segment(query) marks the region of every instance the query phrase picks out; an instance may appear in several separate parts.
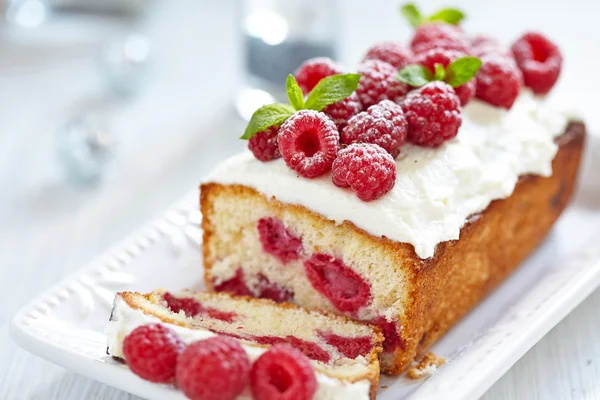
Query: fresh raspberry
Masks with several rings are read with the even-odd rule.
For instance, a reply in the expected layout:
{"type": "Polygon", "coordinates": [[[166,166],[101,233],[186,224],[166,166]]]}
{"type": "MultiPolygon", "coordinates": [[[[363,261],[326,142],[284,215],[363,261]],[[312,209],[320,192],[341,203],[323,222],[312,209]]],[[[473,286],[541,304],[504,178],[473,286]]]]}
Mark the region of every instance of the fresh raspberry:
{"type": "Polygon", "coordinates": [[[243,390],[249,381],[250,369],[250,362],[245,351],[237,340],[223,336],[216,336],[211,338],[195,342],[189,345],[180,356],[177,363],[176,381],[177,385],[187,397],[193,400],[234,400],[243,390]]]}
{"type": "Polygon", "coordinates": [[[514,57],[518,66],[522,72],[525,86],[529,87],[537,94],[547,94],[555,84],[561,71],[562,61],[562,55],[557,45],[541,34],[533,32],[528,32],[515,41],[511,48],[514,57]]]}
{"type": "Polygon", "coordinates": [[[307,60],[299,66],[294,75],[298,84],[305,95],[309,93],[320,80],[326,77],[338,74],[341,74],[345,72],[341,66],[331,59],[326,57],[318,57],[307,60]]]}
{"type": "Polygon", "coordinates": [[[250,382],[254,400],[312,400],[317,388],[317,382],[314,370],[308,358],[292,347],[282,344],[273,346],[256,360],[252,366],[250,382]]]}
{"type": "Polygon", "coordinates": [[[365,61],[371,59],[381,60],[390,64],[395,68],[399,70],[412,63],[413,56],[411,50],[396,42],[382,42],[376,44],[369,48],[362,61],[365,61]]]}
{"type": "Polygon", "coordinates": [[[290,301],[294,296],[294,292],[289,289],[272,282],[264,275],[259,273],[258,278],[259,298],[263,298],[270,299],[278,303],[290,301]]]}
{"type": "Polygon", "coordinates": [[[522,75],[513,59],[496,55],[491,55],[482,57],[482,64],[476,76],[477,80],[476,97],[495,106],[510,109],[518,96],[523,83],[522,75]]]}
{"type": "Polygon", "coordinates": [[[369,107],[383,100],[388,99],[397,102],[410,91],[411,87],[397,79],[398,70],[390,64],[380,60],[367,60],[359,65],[358,71],[361,75],[356,92],[364,108],[369,107]]]}
{"type": "Polygon", "coordinates": [[[490,36],[484,35],[476,35],[470,39],[470,43],[471,49],[472,54],[480,58],[489,55],[495,55],[512,58],[511,52],[507,49],[496,39],[490,36]]]}
{"type": "Polygon", "coordinates": [[[451,139],[456,136],[462,121],[459,99],[451,86],[441,81],[433,81],[408,94],[402,105],[409,124],[408,139],[419,146],[438,147],[445,141],[451,139]]]}
{"type": "Polygon", "coordinates": [[[328,115],[334,122],[340,132],[346,125],[350,118],[362,111],[362,106],[357,95],[354,91],[349,97],[341,101],[328,106],[323,109],[322,112],[328,115]]]}
{"type": "Polygon", "coordinates": [[[404,342],[399,333],[397,324],[395,322],[386,320],[384,316],[381,316],[369,321],[373,324],[379,326],[382,330],[384,337],[383,350],[386,352],[391,352],[395,351],[399,347],[403,349],[405,348],[404,342]]]}
{"type": "Polygon", "coordinates": [[[308,279],[314,288],[323,295],[340,311],[356,314],[358,310],[368,304],[371,299],[370,288],[367,282],[340,260],[330,255],[320,253],[316,253],[304,262],[305,271],[308,279]]]}
{"type": "Polygon", "coordinates": [[[167,304],[168,308],[177,314],[182,310],[187,317],[194,317],[198,315],[205,316],[227,322],[233,322],[237,315],[236,313],[223,311],[210,307],[205,306],[193,298],[189,297],[188,298],[184,297],[179,298],[174,296],[171,293],[167,292],[163,294],[163,298],[167,304]]]}
{"type": "Polygon", "coordinates": [[[273,160],[281,157],[279,151],[278,143],[277,136],[278,138],[279,125],[270,127],[263,131],[261,131],[249,139],[248,146],[249,149],[257,159],[264,162],[273,160]]]}
{"type": "Polygon", "coordinates": [[[281,220],[273,217],[266,217],[258,220],[257,225],[257,229],[260,241],[265,252],[272,255],[280,260],[284,264],[299,258],[303,247],[301,239],[294,235],[284,224],[281,220]]]}
{"type": "Polygon", "coordinates": [[[417,54],[435,48],[440,48],[459,51],[468,54],[470,53],[470,47],[465,34],[459,27],[453,25],[442,23],[430,23],[421,25],[417,28],[411,41],[410,46],[414,54],[417,54]]]}
{"type": "Polygon", "coordinates": [[[245,281],[243,272],[241,268],[237,268],[235,275],[231,278],[220,283],[216,284],[213,281],[213,290],[217,292],[228,292],[240,296],[253,296],[253,294],[246,284],[245,281]]]}
{"type": "Polygon", "coordinates": [[[394,160],[391,155],[378,145],[370,143],[353,143],[340,152],[333,165],[333,173],[332,180],[335,185],[339,187],[350,187],[356,194],[358,198],[364,201],[371,201],[379,198],[391,190],[395,184],[396,174],[396,165],[394,160]]]}
{"type": "Polygon", "coordinates": [[[367,336],[361,337],[346,337],[335,334],[331,332],[327,332],[317,331],[317,334],[327,342],[330,345],[334,347],[342,354],[346,357],[353,359],[359,356],[365,356],[369,354],[373,347],[371,337],[367,336]]]}
{"type": "Polygon", "coordinates": [[[283,123],[280,129],[279,136],[279,144],[280,152],[286,164],[300,175],[306,178],[312,178],[322,175],[330,170],[333,162],[339,150],[339,133],[333,121],[324,114],[313,110],[300,110],[283,123]]]}
{"type": "MultiPolygon", "coordinates": [[[[445,68],[453,61],[459,58],[466,56],[466,54],[455,50],[448,50],[439,48],[435,48],[419,54],[415,57],[415,63],[425,66],[433,73],[435,73],[435,64],[441,64],[445,68]]],[[[454,89],[460,100],[462,106],[466,105],[475,94],[476,86],[476,78],[473,78],[468,82],[454,89]]]]}
{"type": "Polygon", "coordinates": [[[137,327],[124,339],[123,346],[123,352],[125,360],[132,372],[144,379],[152,382],[161,383],[171,383],[174,381],[177,361],[178,356],[183,350],[185,346],[184,342],[179,338],[175,332],[163,325],[154,323],[137,327]]]}
{"type": "Polygon", "coordinates": [[[402,107],[389,100],[384,100],[368,108],[368,110],[360,113],[351,119],[341,133],[341,142],[344,144],[349,144],[357,142],[377,144],[392,155],[393,159],[399,154],[401,146],[404,144],[407,134],[408,126],[402,107]]]}

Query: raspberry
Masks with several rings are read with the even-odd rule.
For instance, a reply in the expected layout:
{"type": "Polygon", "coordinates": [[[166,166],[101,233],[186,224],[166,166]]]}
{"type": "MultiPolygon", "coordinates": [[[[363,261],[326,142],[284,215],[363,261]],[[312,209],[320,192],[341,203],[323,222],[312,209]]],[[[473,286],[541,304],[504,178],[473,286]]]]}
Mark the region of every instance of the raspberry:
{"type": "Polygon", "coordinates": [[[230,312],[226,312],[213,308],[204,306],[199,302],[193,298],[180,298],[173,296],[171,293],[167,292],[163,295],[163,298],[167,304],[168,308],[177,314],[182,310],[187,317],[194,317],[198,315],[205,316],[227,322],[232,322],[237,316],[237,314],[230,312]]]}
{"type": "Polygon", "coordinates": [[[334,61],[329,58],[323,57],[318,57],[307,60],[299,66],[294,75],[300,87],[305,95],[309,93],[320,80],[326,77],[344,73],[344,69],[334,61]]]}
{"type": "Polygon", "coordinates": [[[300,110],[283,123],[280,129],[279,136],[279,146],[280,152],[286,164],[300,175],[306,178],[312,178],[322,175],[330,170],[333,162],[339,150],[339,133],[333,121],[324,114],[313,110],[300,110]]]}
{"type": "Polygon", "coordinates": [[[329,299],[329,300],[339,311],[348,312],[354,314],[362,307],[366,305],[371,299],[370,286],[358,274],[348,267],[341,261],[326,254],[316,253],[304,262],[305,271],[308,279],[316,290],[329,299]]]}
{"type": "Polygon", "coordinates": [[[328,115],[334,122],[340,132],[346,125],[350,118],[362,111],[362,106],[357,95],[354,91],[350,96],[343,100],[328,106],[323,109],[322,112],[328,115]]]}
{"type": "Polygon", "coordinates": [[[369,107],[383,100],[388,99],[396,102],[409,92],[411,88],[407,84],[400,82],[397,78],[398,70],[388,63],[378,60],[367,60],[360,64],[357,71],[362,74],[356,92],[364,108],[369,107]]]}
{"type": "Polygon", "coordinates": [[[518,66],[522,72],[525,86],[529,87],[537,94],[547,94],[555,84],[558,79],[561,70],[562,62],[562,56],[558,47],[546,37],[538,33],[530,32],[520,37],[512,46],[511,49],[518,66]]]}
{"type": "Polygon", "coordinates": [[[410,141],[421,146],[432,147],[438,147],[445,141],[456,136],[462,121],[459,99],[451,86],[441,81],[433,81],[408,94],[402,105],[409,124],[408,137],[410,141]]]}
{"type": "Polygon", "coordinates": [[[394,160],[391,155],[378,145],[370,143],[355,143],[340,151],[340,152],[334,163],[332,180],[335,185],[339,187],[350,187],[356,194],[358,198],[364,201],[371,201],[379,198],[391,190],[395,184],[396,174],[396,165],[394,160]]]}
{"type": "Polygon", "coordinates": [[[346,357],[354,359],[359,356],[365,356],[369,354],[373,347],[371,337],[367,336],[363,337],[353,337],[353,338],[337,335],[330,332],[317,331],[318,335],[326,341],[330,345],[334,347],[342,354],[346,357]]]}
{"type": "Polygon", "coordinates": [[[234,400],[242,391],[248,383],[250,370],[250,362],[245,351],[237,340],[223,336],[216,336],[211,338],[195,342],[189,345],[179,357],[177,364],[176,382],[178,387],[192,400],[234,400]]]}
{"type": "Polygon", "coordinates": [[[277,284],[270,281],[266,276],[262,274],[258,274],[259,286],[259,293],[258,297],[263,298],[270,299],[278,303],[290,301],[294,296],[294,292],[277,284]]]}
{"type": "Polygon", "coordinates": [[[523,78],[520,70],[512,59],[495,55],[491,55],[482,57],[482,64],[476,76],[477,80],[476,93],[476,97],[493,105],[510,109],[518,96],[522,85],[523,78]]]}
{"type": "Polygon", "coordinates": [[[371,59],[381,60],[390,64],[395,68],[399,70],[412,63],[412,52],[407,48],[396,42],[382,42],[376,44],[369,48],[363,59],[363,61],[371,59]]]}
{"type": "Polygon", "coordinates": [[[180,339],[174,331],[160,324],[148,324],[136,328],[124,339],[123,346],[123,353],[126,361],[132,372],[144,379],[152,382],[161,383],[170,383],[174,382],[177,360],[178,356],[183,350],[185,346],[184,342],[180,339]]]}
{"type": "Polygon", "coordinates": [[[469,54],[470,52],[470,47],[465,34],[459,27],[443,23],[430,23],[421,25],[417,28],[411,41],[410,46],[414,54],[417,54],[435,48],[441,48],[450,50],[454,50],[469,54]]]}
{"type": "Polygon", "coordinates": [[[252,366],[250,382],[254,400],[311,400],[316,392],[317,384],[315,373],[310,361],[299,351],[287,345],[279,344],[273,346],[256,360],[252,366]]]}
{"type": "Polygon", "coordinates": [[[218,284],[213,284],[213,290],[217,292],[228,292],[240,296],[253,296],[253,294],[250,290],[245,283],[244,276],[242,269],[238,268],[236,271],[235,275],[231,278],[218,284]]]}
{"type": "Polygon", "coordinates": [[[383,350],[386,352],[391,352],[395,351],[399,347],[403,349],[405,346],[403,340],[400,336],[396,322],[386,320],[383,316],[381,316],[369,321],[373,324],[381,327],[384,337],[383,350]]]}
{"type": "MultiPolygon", "coordinates": [[[[433,73],[435,73],[435,64],[442,64],[445,68],[453,61],[466,55],[464,53],[454,50],[449,50],[438,48],[432,49],[417,55],[415,59],[415,63],[425,66],[433,73]]],[[[468,82],[454,89],[461,102],[461,106],[465,106],[475,94],[476,84],[476,78],[473,78],[468,82]]]]}
{"type": "Polygon", "coordinates": [[[507,57],[512,57],[512,55],[499,41],[492,37],[484,35],[476,35],[470,39],[472,54],[480,58],[484,56],[491,55],[497,55],[507,57]]]}
{"type": "Polygon", "coordinates": [[[404,144],[407,134],[408,125],[402,108],[394,102],[388,100],[384,100],[379,103],[369,107],[367,111],[361,112],[351,119],[341,133],[341,143],[348,144],[359,142],[377,144],[392,155],[394,158],[399,154],[401,146],[404,144]]]}
{"type": "Polygon", "coordinates": [[[248,146],[249,149],[257,159],[264,162],[273,160],[281,157],[279,152],[278,141],[277,139],[278,135],[279,126],[272,126],[263,131],[258,132],[256,135],[249,139],[248,146]]]}
{"type": "Polygon", "coordinates": [[[281,220],[273,217],[266,217],[260,219],[257,224],[257,228],[260,241],[265,252],[272,255],[280,260],[284,264],[299,258],[302,250],[302,241],[297,237],[287,228],[281,220]]]}

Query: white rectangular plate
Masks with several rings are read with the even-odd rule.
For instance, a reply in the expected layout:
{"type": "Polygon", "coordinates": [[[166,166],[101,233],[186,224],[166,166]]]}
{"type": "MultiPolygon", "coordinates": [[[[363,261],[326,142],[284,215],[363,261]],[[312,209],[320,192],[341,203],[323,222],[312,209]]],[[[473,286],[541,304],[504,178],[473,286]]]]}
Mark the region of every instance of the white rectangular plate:
{"type": "MultiPolygon", "coordinates": [[[[378,399],[437,399],[441,398],[470,399],[478,397],[514,364],[521,356],[600,284],[600,248],[597,230],[600,225],[600,185],[595,176],[600,167],[600,137],[590,137],[579,191],[572,205],[563,215],[544,244],[499,288],[434,346],[433,351],[447,358],[448,363],[429,379],[411,381],[403,377],[382,377],[378,399]]],[[[114,293],[120,290],[149,291],[159,287],[202,289],[201,233],[197,191],[193,191],[179,203],[167,211],[163,218],[151,223],[82,269],[31,302],[14,317],[11,327],[12,336],[22,347],[57,364],[107,384],[149,399],[176,399],[184,397],[172,388],[145,382],[106,355],[106,339],[102,330],[109,317],[114,293]]]]}

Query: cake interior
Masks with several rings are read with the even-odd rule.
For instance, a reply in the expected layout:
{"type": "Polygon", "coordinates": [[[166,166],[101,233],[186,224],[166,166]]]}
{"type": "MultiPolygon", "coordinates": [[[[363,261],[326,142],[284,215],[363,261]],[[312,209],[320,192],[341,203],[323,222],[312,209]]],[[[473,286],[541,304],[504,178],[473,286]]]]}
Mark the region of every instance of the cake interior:
{"type": "Polygon", "coordinates": [[[218,201],[209,200],[205,203],[213,209],[202,211],[209,219],[205,224],[208,252],[205,251],[208,284],[216,291],[267,298],[280,302],[293,302],[309,307],[329,310],[378,325],[382,328],[385,338],[384,351],[394,351],[400,344],[397,322],[403,311],[403,301],[406,297],[405,272],[401,267],[404,259],[402,251],[387,252],[386,240],[357,234],[347,226],[334,226],[296,206],[282,206],[276,201],[270,201],[250,188],[233,185],[224,186],[218,185],[216,190],[207,191],[209,196],[218,196],[218,201]]]}

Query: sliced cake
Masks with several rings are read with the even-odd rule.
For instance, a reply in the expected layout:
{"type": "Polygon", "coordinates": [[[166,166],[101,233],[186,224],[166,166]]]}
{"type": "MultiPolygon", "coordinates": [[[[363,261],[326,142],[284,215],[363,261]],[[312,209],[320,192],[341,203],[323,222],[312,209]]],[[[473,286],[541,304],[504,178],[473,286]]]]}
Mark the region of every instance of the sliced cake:
{"type": "MultiPolygon", "coordinates": [[[[385,45],[359,66],[360,79],[354,87],[352,74],[327,76],[337,73],[323,64],[321,80],[302,102],[296,95],[301,89],[289,90],[290,105],[269,105],[257,110],[246,130],[250,151],[225,160],[201,186],[204,268],[206,285],[213,290],[273,299],[331,311],[380,326],[384,334],[382,371],[397,375],[486,296],[540,244],[572,196],[585,140],[585,126],[555,101],[544,96],[556,82],[563,59],[558,48],[543,35],[529,33],[518,39],[509,52],[492,39],[469,35],[454,26],[440,23],[419,26],[411,43],[417,63],[399,71],[382,59],[371,60],[373,55],[396,49],[385,45]],[[354,92],[362,103],[363,112],[356,111],[354,92]],[[468,50],[481,58],[464,55],[468,50]],[[341,88],[348,89],[340,101],[341,88]]],[[[306,64],[315,75],[317,60],[306,64]]],[[[291,76],[286,87],[295,88],[291,76]]]]}
{"type": "Polygon", "coordinates": [[[202,293],[157,291],[147,294],[128,292],[117,293],[110,320],[105,330],[108,338],[108,353],[114,357],[127,361],[122,348],[126,337],[138,327],[153,323],[163,324],[171,328],[187,344],[219,335],[234,338],[241,343],[252,363],[272,345],[287,344],[297,349],[310,359],[316,375],[317,388],[314,399],[346,399],[351,395],[361,399],[374,399],[379,375],[379,357],[383,337],[378,328],[339,316],[308,310],[292,305],[280,305],[269,300],[234,297],[224,293],[202,293]]]}

